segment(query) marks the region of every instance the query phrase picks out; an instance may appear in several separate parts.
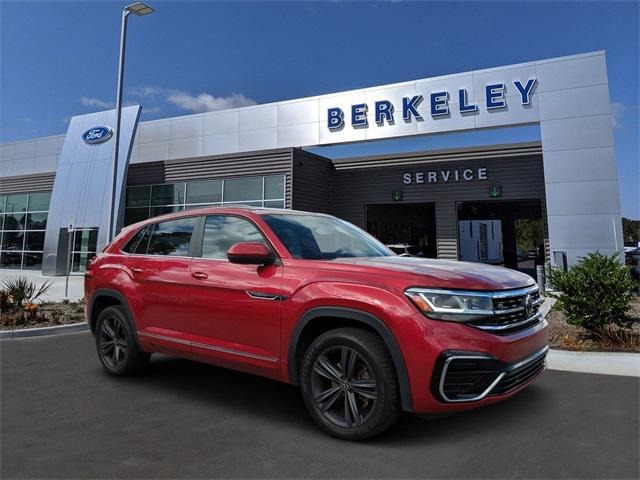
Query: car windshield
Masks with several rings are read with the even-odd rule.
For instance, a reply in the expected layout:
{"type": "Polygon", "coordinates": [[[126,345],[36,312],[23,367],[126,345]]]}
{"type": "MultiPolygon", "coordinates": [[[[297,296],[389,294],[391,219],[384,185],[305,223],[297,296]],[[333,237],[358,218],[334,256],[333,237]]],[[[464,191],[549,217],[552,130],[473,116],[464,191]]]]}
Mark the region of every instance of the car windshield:
{"type": "Polygon", "coordinates": [[[371,257],[391,256],[395,254],[368,234],[347,222],[333,217],[327,217],[312,215],[295,215],[289,214],[283,215],[275,214],[262,217],[286,247],[289,252],[294,258],[312,260],[330,260],[338,258],[355,257],[371,257]]]}

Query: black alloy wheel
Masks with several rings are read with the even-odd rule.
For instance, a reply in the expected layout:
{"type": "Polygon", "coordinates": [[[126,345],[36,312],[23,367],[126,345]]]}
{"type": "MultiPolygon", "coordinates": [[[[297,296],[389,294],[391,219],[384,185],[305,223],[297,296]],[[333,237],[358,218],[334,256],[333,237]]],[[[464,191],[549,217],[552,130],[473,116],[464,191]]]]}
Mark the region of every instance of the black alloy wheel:
{"type": "Polygon", "coordinates": [[[352,427],[361,425],[368,420],[375,407],[377,399],[377,383],[371,367],[365,359],[353,349],[346,346],[330,347],[322,352],[316,359],[313,368],[311,383],[311,389],[316,406],[323,415],[333,423],[342,427],[352,427]]]}
{"type": "Polygon", "coordinates": [[[392,425],[401,414],[400,396],[395,366],[383,340],[375,332],[351,327],[345,327],[328,331],[317,337],[304,352],[299,373],[299,383],[305,404],[311,416],[321,429],[333,436],[347,440],[359,440],[377,435],[392,425]]]}

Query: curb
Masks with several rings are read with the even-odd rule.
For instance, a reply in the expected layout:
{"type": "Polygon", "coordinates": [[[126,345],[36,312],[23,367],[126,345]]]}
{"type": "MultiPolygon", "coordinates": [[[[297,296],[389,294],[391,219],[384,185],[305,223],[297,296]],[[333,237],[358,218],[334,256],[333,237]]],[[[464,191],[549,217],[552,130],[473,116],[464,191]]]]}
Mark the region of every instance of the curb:
{"type": "Polygon", "coordinates": [[[43,336],[77,332],[88,331],[88,326],[86,322],[81,322],[73,324],[34,328],[9,330],[0,330],[0,339],[4,339],[23,338],[43,336]]]}
{"type": "Polygon", "coordinates": [[[600,374],[635,377],[640,377],[640,354],[636,353],[618,352],[579,352],[559,350],[550,350],[547,356],[547,368],[553,370],[594,374],[600,374]]]}

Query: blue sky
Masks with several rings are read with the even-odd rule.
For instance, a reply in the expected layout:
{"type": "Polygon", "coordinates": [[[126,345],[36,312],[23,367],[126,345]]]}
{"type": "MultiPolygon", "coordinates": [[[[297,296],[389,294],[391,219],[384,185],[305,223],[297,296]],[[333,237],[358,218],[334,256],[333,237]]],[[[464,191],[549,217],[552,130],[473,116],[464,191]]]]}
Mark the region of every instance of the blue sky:
{"type": "MultiPolygon", "coordinates": [[[[144,104],[143,120],[257,103],[264,103],[597,50],[606,50],[611,99],[615,116],[615,136],[624,216],[640,219],[638,122],[639,2],[357,2],[164,2],[148,0],[158,11],[150,16],[131,19],[128,42],[125,102],[144,104]]],[[[0,142],[64,133],[70,116],[108,108],[114,103],[120,15],[124,2],[0,2],[1,105],[0,142]]],[[[318,151],[331,157],[539,139],[537,126],[450,135],[444,135],[326,148],[318,151]]]]}

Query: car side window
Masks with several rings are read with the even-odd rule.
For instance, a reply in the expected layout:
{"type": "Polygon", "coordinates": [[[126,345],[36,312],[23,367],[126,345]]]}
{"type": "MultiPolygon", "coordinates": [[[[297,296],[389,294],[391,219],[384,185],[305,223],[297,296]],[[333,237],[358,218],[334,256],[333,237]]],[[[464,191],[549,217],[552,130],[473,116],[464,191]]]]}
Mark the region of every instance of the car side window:
{"type": "MultiPolygon", "coordinates": [[[[197,219],[192,217],[162,222],[153,225],[148,229],[151,234],[148,244],[146,254],[153,255],[180,256],[188,256],[191,238],[196,220],[197,219]]],[[[140,247],[144,242],[144,236],[139,245],[140,247]]],[[[139,252],[137,248],[135,253],[145,253],[139,252]]]]}
{"type": "Polygon", "coordinates": [[[149,226],[144,226],[128,241],[122,249],[123,252],[128,253],[146,253],[146,249],[148,242],[148,235],[145,235],[149,229],[149,226]],[[142,241],[144,237],[146,241],[142,241]]]}
{"type": "Polygon", "coordinates": [[[220,215],[207,216],[204,230],[202,250],[202,257],[214,259],[227,259],[227,252],[230,247],[236,243],[243,242],[258,242],[266,244],[263,236],[253,223],[240,217],[220,215]]]}

